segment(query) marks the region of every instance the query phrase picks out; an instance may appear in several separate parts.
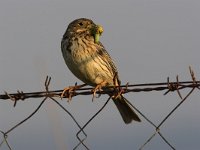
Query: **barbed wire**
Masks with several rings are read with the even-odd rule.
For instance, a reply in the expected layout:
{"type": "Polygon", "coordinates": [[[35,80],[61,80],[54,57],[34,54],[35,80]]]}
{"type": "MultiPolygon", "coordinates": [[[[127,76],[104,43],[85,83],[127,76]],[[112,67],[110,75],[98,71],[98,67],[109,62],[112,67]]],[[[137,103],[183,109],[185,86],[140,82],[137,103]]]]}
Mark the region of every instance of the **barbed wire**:
{"type": "MultiPolygon", "coordinates": [[[[189,67],[190,74],[191,78],[191,81],[179,81],[178,75],[175,82],[170,82],[169,77],[167,78],[167,82],[159,83],[132,84],[121,85],[121,86],[108,87],[103,90],[96,91],[99,97],[104,94],[115,95],[120,93],[124,94],[132,92],[140,92],[161,91],[165,91],[164,95],[166,95],[170,92],[176,92],[181,100],[165,117],[158,125],[154,123],[149,119],[138,109],[134,106],[128,101],[127,101],[133,109],[137,111],[147,122],[155,128],[155,132],[142,144],[139,150],[141,150],[158,134],[163,140],[171,149],[175,150],[175,148],[163,135],[160,128],[166,121],[186,100],[193,93],[195,89],[200,89],[200,81],[196,80],[193,70],[189,67]],[[185,97],[182,97],[181,90],[188,88],[192,89],[187,93],[185,97]]],[[[35,115],[47,99],[51,99],[53,101],[69,115],[77,126],[78,126],[79,130],[76,135],[79,142],[73,149],[77,149],[81,144],[84,148],[89,150],[88,146],[83,142],[87,139],[87,135],[84,130],[87,125],[103,110],[109,101],[112,97],[111,95],[101,108],[82,126],[78,122],[72,114],[54,98],[60,98],[63,93],[63,90],[50,91],[49,88],[51,77],[47,76],[45,82],[45,91],[25,93],[22,91],[18,91],[15,93],[10,94],[6,92],[4,95],[0,95],[0,100],[10,100],[14,102],[14,107],[16,106],[17,102],[21,100],[23,101],[30,98],[43,98],[43,99],[37,108],[29,115],[24,119],[8,130],[4,131],[0,130],[0,132],[3,136],[3,140],[0,143],[0,150],[4,142],[9,150],[13,150],[12,149],[7,139],[8,135],[12,131],[35,115]],[[84,134],[84,137],[80,138],[80,134],[84,134]]],[[[89,87],[83,87],[83,85],[79,85],[75,84],[74,86],[69,86],[69,90],[64,93],[63,98],[68,98],[70,101],[74,97],[80,95],[90,95],[94,94],[93,88],[89,87]]]]}

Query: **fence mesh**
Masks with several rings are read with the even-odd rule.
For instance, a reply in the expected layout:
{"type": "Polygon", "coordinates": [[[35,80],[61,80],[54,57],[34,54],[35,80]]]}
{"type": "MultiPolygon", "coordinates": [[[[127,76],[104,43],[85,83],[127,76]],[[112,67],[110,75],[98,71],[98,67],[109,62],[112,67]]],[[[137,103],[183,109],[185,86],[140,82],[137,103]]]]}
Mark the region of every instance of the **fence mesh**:
{"type": "MultiPolygon", "coordinates": [[[[105,107],[111,98],[113,96],[110,96],[101,108],[82,126],[78,122],[75,118],[73,114],[68,111],[64,106],[59,103],[60,98],[62,94],[64,98],[68,98],[69,102],[74,96],[89,95],[94,94],[93,89],[75,84],[74,86],[69,86],[69,90],[68,90],[63,94],[63,91],[63,90],[50,91],[49,88],[51,78],[47,76],[45,83],[45,91],[37,92],[23,93],[23,91],[17,91],[17,93],[10,94],[6,92],[4,95],[0,95],[0,100],[10,100],[14,102],[14,108],[21,99],[23,101],[29,98],[41,98],[42,100],[36,109],[27,117],[9,129],[5,131],[0,129],[0,133],[1,138],[0,145],[0,149],[6,148],[10,150],[14,150],[13,146],[9,144],[8,136],[12,136],[11,132],[35,115],[48,98],[49,99],[56,103],[61,109],[71,117],[76,125],[80,130],[76,133],[76,137],[78,141],[78,144],[74,146],[74,150],[78,148],[82,145],[86,149],[90,149],[86,142],[87,138],[87,134],[84,130],[91,122],[105,107]]],[[[190,66],[189,68],[191,79],[190,81],[179,81],[178,75],[175,82],[170,82],[169,78],[167,78],[167,82],[159,83],[135,84],[130,84],[122,85],[118,87],[109,87],[103,90],[96,91],[96,95],[100,96],[104,94],[107,94],[115,96],[120,93],[125,94],[132,92],[143,92],[160,91],[164,91],[164,96],[171,92],[176,92],[181,100],[161,121],[157,124],[150,120],[145,114],[135,107],[128,101],[127,101],[131,106],[135,110],[148,122],[150,126],[152,126],[155,130],[149,137],[148,139],[144,140],[143,144],[137,149],[141,150],[146,148],[148,143],[150,143],[155,136],[159,135],[162,140],[168,145],[170,149],[176,149],[162,133],[161,128],[172,114],[174,114],[177,109],[182,106],[182,105],[190,96],[196,89],[199,90],[200,88],[200,81],[197,81],[193,71],[190,66]],[[189,89],[188,93],[184,97],[182,93],[181,93],[183,89],[189,89]]]]}

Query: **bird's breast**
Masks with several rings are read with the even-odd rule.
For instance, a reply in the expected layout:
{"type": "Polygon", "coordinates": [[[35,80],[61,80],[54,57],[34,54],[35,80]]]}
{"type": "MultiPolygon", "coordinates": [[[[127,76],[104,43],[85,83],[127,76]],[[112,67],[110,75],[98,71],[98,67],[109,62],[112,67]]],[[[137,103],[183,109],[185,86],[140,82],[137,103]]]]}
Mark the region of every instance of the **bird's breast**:
{"type": "Polygon", "coordinates": [[[113,81],[113,76],[112,72],[107,64],[107,62],[101,58],[97,52],[97,48],[94,44],[90,43],[86,43],[88,42],[80,39],[76,39],[70,47],[71,52],[67,51],[65,51],[66,53],[65,60],[68,67],[74,75],[85,83],[94,86],[101,83],[105,81],[108,81],[108,83],[112,83],[113,81]]]}

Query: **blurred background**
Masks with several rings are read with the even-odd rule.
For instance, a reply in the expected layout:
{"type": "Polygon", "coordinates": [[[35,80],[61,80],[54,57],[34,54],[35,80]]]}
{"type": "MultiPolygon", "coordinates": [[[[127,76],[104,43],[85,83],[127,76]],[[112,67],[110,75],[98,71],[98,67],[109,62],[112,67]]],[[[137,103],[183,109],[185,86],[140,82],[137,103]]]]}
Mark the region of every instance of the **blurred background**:
{"type": "MultiPolygon", "coordinates": [[[[82,82],[73,76],[66,66],[62,57],[60,46],[61,39],[69,23],[75,19],[83,17],[92,19],[95,23],[100,24],[104,27],[104,32],[101,37],[101,41],[116,63],[122,83],[138,84],[142,83],[165,82],[169,76],[171,81],[176,81],[176,75],[179,75],[179,81],[191,80],[188,67],[191,66],[195,72],[198,80],[200,76],[200,49],[200,21],[199,17],[200,11],[200,1],[196,0],[129,0],[119,1],[103,0],[99,1],[89,0],[82,1],[56,0],[0,0],[0,94],[4,94],[4,90],[10,93],[14,93],[18,90],[25,92],[44,91],[44,82],[47,75],[52,77],[50,90],[60,90],[67,86],[82,82]]],[[[68,114],[63,111],[60,107],[50,100],[47,100],[40,110],[32,118],[8,134],[8,142],[14,150],[46,150],[61,150],[72,149],[78,142],[76,135],[78,128],[68,114]]],[[[153,133],[155,130],[143,117],[141,123],[134,122],[129,125],[125,125],[113,103],[109,102],[105,109],[84,129],[88,136],[85,144],[91,149],[100,150],[104,149],[115,150],[119,150],[123,149],[128,150],[138,149],[153,133]]],[[[177,149],[186,150],[190,149],[195,150],[199,149],[200,125],[200,121],[199,117],[200,111],[199,91],[195,91],[187,100],[164,124],[161,128],[161,132],[168,141],[177,149]]],[[[125,95],[140,111],[156,124],[159,124],[164,118],[180,101],[176,92],[163,96],[164,92],[152,92],[130,93],[125,95]]],[[[22,120],[34,111],[40,103],[42,99],[30,99],[18,102],[14,109],[12,101],[0,101],[0,131],[6,131],[22,120]]],[[[66,100],[58,100],[65,108],[71,112],[81,125],[85,124],[98,110],[105,102],[108,96],[102,96],[93,102],[91,100],[93,96],[77,96],[68,104],[66,100]]],[[[167,150],[171,148],[157,135],[144,149],[152,150],[159,149],[167,150]]],[[[0,149],[8,149],[5,143],[0,149]]],[[[187,94],[188,90],[183,90],[183,96],[187,94]]],[[[81,145],[78,149],[85,149],[81,145]]]]}

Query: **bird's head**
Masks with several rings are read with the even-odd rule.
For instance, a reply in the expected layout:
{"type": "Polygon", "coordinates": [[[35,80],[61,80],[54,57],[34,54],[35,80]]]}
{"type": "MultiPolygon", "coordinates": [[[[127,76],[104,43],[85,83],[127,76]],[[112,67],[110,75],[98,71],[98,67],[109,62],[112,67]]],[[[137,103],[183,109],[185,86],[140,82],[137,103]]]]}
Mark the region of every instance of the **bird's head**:
{"type": "Polygon", "coordinates": [[[97,43],[99,42],[99,38],[103,32],[103,27],[99,25],[96,25],[92,20],[84,18],[79,18],[81,19],[77,19],[70,23],[67,29],[66,33],[69,35],[85,35],[90,36],[94,38],[94,42],[97,43]]]}

